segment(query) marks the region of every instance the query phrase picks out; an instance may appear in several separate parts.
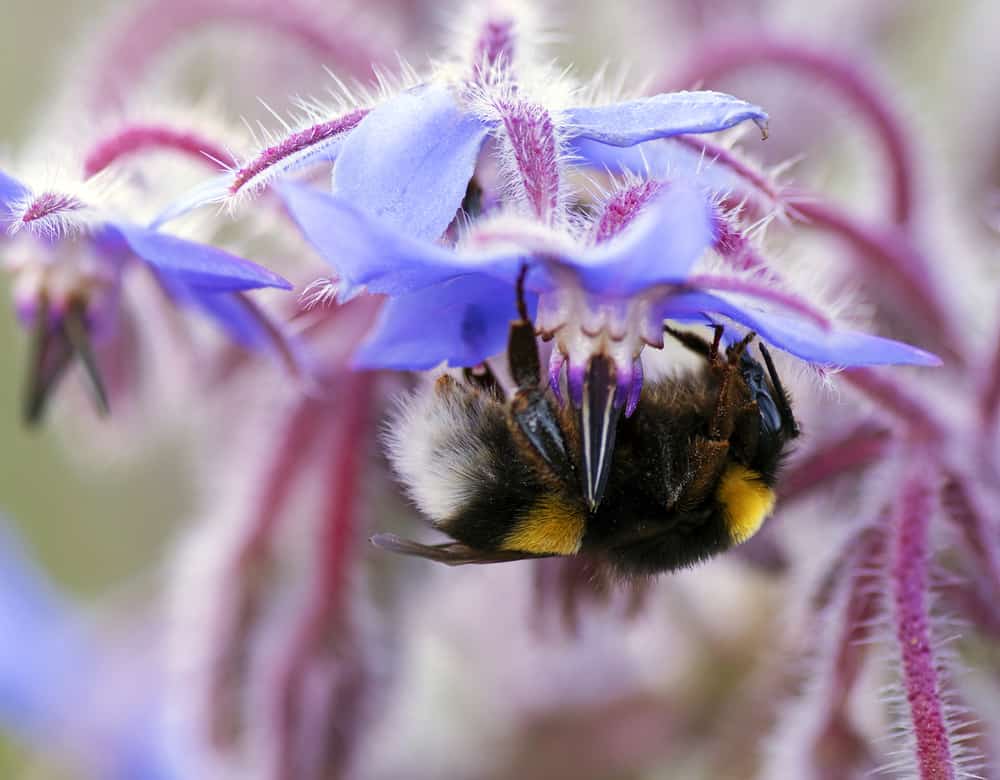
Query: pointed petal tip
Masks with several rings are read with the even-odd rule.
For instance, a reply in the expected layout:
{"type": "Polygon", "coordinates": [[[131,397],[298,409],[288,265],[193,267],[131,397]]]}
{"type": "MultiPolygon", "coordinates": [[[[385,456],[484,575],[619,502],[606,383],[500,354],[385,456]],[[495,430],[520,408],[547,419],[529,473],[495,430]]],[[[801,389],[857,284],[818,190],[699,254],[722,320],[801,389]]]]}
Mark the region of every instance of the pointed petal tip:
{"type": "Polygon", "coordinates": [[[286,279],[267,268],[218,248],[181,238],[172,234],[124,222],[114,222],[107,225],[108,229],[122,237],[136,256],[161,273],[184,285],[207,292],[232,292],[262,288],[293,289],[293,285],[286,279]]]}

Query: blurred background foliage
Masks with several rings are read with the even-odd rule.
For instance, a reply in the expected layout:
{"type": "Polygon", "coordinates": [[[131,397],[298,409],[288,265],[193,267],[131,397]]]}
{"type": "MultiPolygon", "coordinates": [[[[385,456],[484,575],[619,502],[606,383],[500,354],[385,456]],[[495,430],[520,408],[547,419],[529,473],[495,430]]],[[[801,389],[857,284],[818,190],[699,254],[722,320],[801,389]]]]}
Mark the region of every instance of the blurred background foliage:
{"type": "MultiPolygon", "coordinates": [[[[26,429],[21,420],[24,367],[28,359],[29,339],[18,329],[7,304],[0,319],[0,509],[11,516],[46,567],[61,585],[80,594],[95,594],[131,578],[146,566],[163,538],[165,526],[183,510],[184,492],[169,488],[181,476],[166,453],[149,453],[125,463],[94,459],[84,437],[59,437],[55,432],[61,406],[57,398],[46,424],[36,429],[26,429]]],[[[13,157],[27,143],[41,116],[41,101],[51,92],[57,79],[73,67],[59,58],[60,50],[75,44],[74,38],[109,4],[103,0],[4,0],[0,28],[0,156],[13,157]]],[[[9,278],[0,275],[3,301],[9,303],[9,278]]]]}
{"type": "MultiPolygon", "coordinates": [[[[9,279],[0,273],[0,510],[10,515],[41,562],[61,586],[85,598],[134,584],[159,569],[172,527],[186,520],[195,500],[177,448],[166,444],[116,461],[90,454],[87,437],[56,435],[57,428],[67,422],[60,412],[81,407],[54,400],[46,426],[30,431],[21,422],[22,388],[29,343],[14,321],[9,308],[9,279]]],[[[992,33],[975,20],[992,18],[987,5],[998,0],[973,0],[951,4],[917,0],[900,5],[891,28],[884,31],[876,61],[891,68],[887,82],[902,87],[901,102],[919,127],[924,140],[937,153],[929,165],[971,165],[964,154],[971,139],[957,124],[964,102],[975,91],[961,82],[971,70],[962,66],[962,40],[992,33]]],[[[75,51],[77,40],[108,7],[133,0],[0,0],[0,166],[29,143],[41,116],[42,103],[62,77],[73,78],[73,65],[61,55],[75,51]]],[[[634,16],[607,4],[602,11],[570,18],[574,0],[562,1],[565,41],[586,42],[560,54],[586,74],[617,53],[658,1],[637,2],[634,16]]],[[[848,155],[831,152],[817,164],[826,193],[861,171],[838,166],[855,158],[853,148],[848,155]]],[[[811,23],[812,4],[784,4],[786,32],[806,31],[811,23]]],[[[0,779],[25,776],[22,762],[0,738],[0,779]]],[[[633,78],[641,80],[640,69],[661,53],[643,39],[634,51],[633,78]]],[[[753,73],[732,90],[750,99],[758,98],[753,73]]],[[[48,768],[34,772],[30,777],[52,777],[48,768]]],[[[776,117],[771,129],[782,127],[782,117],[776,117]]],[[[839,143],[868,143],[846,138],[839,143]]],[[[827,41],[837,35],[822,30],[827,41]]]]}

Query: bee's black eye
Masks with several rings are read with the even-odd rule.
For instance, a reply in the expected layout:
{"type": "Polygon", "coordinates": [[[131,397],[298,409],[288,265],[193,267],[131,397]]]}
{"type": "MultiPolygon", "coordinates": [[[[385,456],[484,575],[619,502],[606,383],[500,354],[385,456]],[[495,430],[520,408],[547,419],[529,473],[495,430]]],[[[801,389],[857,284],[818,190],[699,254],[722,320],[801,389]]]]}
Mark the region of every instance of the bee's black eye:
{"type": "Polygon", "coordinates": [[[776,433],[782,428],[782,419],[766,381],[763,367],[745,351],[740,358],[740,370],[749,391],[751,399],[757,402],[760,416],[760,427],[763,432],[776,433]]]}

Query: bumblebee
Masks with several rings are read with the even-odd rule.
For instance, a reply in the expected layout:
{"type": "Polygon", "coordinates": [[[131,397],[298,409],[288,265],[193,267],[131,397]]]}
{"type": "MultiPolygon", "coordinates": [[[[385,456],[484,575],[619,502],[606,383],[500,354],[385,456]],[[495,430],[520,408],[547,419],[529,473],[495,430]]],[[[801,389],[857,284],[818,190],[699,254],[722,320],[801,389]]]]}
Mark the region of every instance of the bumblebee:
{"type": "Polygon", "coordinates": [[[627,418],[614,411],[614,364],[601,354],[590,358],[581,408],[558,403],[550,389],[542,386],[537,340],[525,307],[519,299],[520,318],[511,324],[507,357],[517,389],[507,400],[492,376],[440,377],[431,389],[404,402],[387,430],[390,458],[411,499],[453,541],[429,546],[384,533],[372,538],[376,547],[454,565],[582,554],[607,563],[624,576],[668,572],[700,562],[750,538],[773,510],[778,472],[789,441],[800,434],[790,403],[766,346],[758,344],[764,367],[749,352],[754,334],[724,348],[722,327],[716,327],[713,342],[665,326],[665,331],[705,359],[701,369],[646,384],[633,414],[627,418]]]}

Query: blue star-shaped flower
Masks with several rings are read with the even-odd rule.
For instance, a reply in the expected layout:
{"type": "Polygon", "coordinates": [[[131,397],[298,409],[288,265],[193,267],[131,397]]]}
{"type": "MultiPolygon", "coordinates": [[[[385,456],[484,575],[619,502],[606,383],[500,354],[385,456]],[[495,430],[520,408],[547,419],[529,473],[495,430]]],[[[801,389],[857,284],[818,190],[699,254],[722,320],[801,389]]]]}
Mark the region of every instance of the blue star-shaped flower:
{"type": "Polygon", "coordinates": [[[287,182],[279,187],[287,206],[309,240],[336,270],[341,298],[348,298],[363,290],[389,296],[377,326],[355,358],[360,366],[423,370],[444,361],[455,366],[471,366],[503,351],[509,322],[516,317],[514,284],[523,265],[529,268],[525,283],[530,310],[539,310],[539,326],[544,332],[559,333],[572,364],[578,334],[600,330],[619,331],[607,348],[622,351],[615,361],[628,373],[643,343],[662,344],[663,320],[712,323],[723,317],[757,332],[764,340],[805,360],[826,365],[851,366],[886,363],[936,365],[936,356],[902,343],[854,331],[839,330],[777,304],[767,290],[744,289],[738,296],[726,294],[724,280],[691,277],[693,265],[715,241],[712,211],[707,195],[699,188],[674,182],[653,199],[630,225],[607,241],[594,244],[563,232],[518,219],[478,222],[455,250],[412,237],[368,213],[349,199],[287,182]]]}
{"type": "Polygon", "coordinates": [[[0,235],[27,234],[28,240],[9,264],[17,276],[14,287],[15,303],[20,319],[39,334],[33,390],[28,415],[30,420],[40,416],[45,398],[74,356],[80,355],[93,381],[99,404],[106,405],[104,390],[90,348],[92,340],[108,340],[115,323],[124,269],[137,262],[150,269],[161,286],[175,303],[199,308],[217,322],[235,341],[251,348],[268,344],[268,335],[251,310],[236,297],[244,291],[268,287],[291,289],[291,285],[275,273],[229,253],[135,224],[102,211],[74,195],[47,190],[37,191],[0,171],[0,235]]]}

